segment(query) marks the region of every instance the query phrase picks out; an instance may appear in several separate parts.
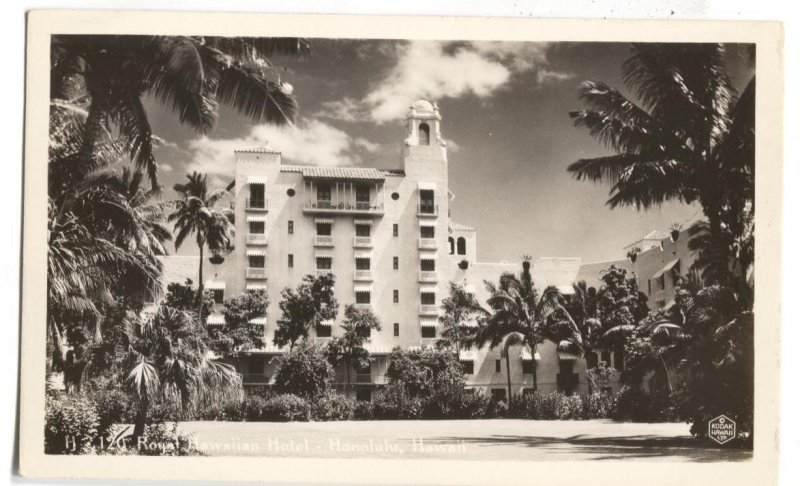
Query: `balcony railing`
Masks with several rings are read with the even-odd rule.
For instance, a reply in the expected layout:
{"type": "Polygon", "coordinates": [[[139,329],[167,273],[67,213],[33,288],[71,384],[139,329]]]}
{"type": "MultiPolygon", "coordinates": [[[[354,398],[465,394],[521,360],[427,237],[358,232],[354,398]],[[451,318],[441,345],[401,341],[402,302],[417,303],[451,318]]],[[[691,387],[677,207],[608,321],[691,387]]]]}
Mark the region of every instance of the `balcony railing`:
{"type": "Polygon", "coordinates": [[[438,315],[439,309],[437,305],[433,304],[421,304],[419,307],[419,315],[424,316],[434,316],[438,315]]]}
{"type": "Polygon", "coordinates": [[[425,202],[421,202],[417,204],[417,212],[418,216],[423,217],[437,217],[439,210],[438,205],[431,203],[425,202]]]}
{"type": "Polygon", "coordinates": [[[373,275],[372,270],[365,270],[356,269],[354,272],[354,281],[373,281],[373,275]]]}
{"type": "Polygon", "coordinates": [[[420,271],[418,281],[421,282],[436,282],[438,281],[437,272],[435,271],[420,271]]]}
{"type": "Polygon", "coordinates": [[[267,235],[264,233],[248,233],[247,236],[247,244],[252,245],[267,245],[267,235]]]}
{"type": "Polygon", "coordinates": [[[356,201],[353,199],[333,199],[331,200],[312,200],[306,201],[303,208],[304,212],[313,213],[332,213],[347,214],[382,215],[384,212],[384,206],[382,202],[376,201],[356,201]]]}
{"type": "Polygon", "coordinates": [[[355,377],[355,383],[360,384],[372,383],[372,377],[371,373],[358,373],[355,377]]]}
{"type": "Polygon", "coordinates": [[[661,289],[655,291],[653,300],[657,302],[660,301],[666,301],[666,291],[665,289],[661,289]]]}
{"type": "Polygon", "coordinates": [[[356,303],[353,305],[357,308],[362,309],[371,309],[372,306],[371,303],[356,303]]]}
{"type": "Polygon", "coordinates": [[[419,238],[419,242],[418,247],[420,249],[437,249],[437,240],[434,238],[419,238]]]}
{"type": "Polygon", "coordinates": [[[318,247],[329,247],[334,246],[334,239],[332,235],[315,235],[314,245],[318,247]]]}
{"type": "Polygon", "coordinates": [[[353,246],[357,248],[372,248],[373,245],[371,236],[354,236],[353,246]]]}
{"type": "Polygon", "coordinates": [[[246,277],[252,279],[262,279],[266,278],[266,268],[262,267],[249,267],[246,271],[246,277]]]}
{"type": "Polygon", "coordinates": [[[246,198],[246,202],[245,206],[246,210],[255,211],[267,211],[268,205],[268,201],[265,199],[256,199],[246,198]]]}
{"type": "Polygon", "coordinates": [[[331,274],[333,273],[332,269],[316,269],[316,274],[319,275],[324,275],[331,274]]]}

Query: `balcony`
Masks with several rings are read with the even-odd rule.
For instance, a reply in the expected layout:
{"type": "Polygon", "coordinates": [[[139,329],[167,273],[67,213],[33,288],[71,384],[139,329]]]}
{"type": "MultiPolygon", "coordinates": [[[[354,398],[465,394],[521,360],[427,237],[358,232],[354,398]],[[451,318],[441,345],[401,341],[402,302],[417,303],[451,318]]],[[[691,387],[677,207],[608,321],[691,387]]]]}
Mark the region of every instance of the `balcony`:
{"type": "Polygon", "coordinates": [[[319,247],[330,247],[334,246],[334,239],[332,235],[315,235],[314,246],[319,247]]]}
{"type": "Polygon", "coordinates": [[[267,235],[264,233],[248,233],[247,236],[247,245],[267,245],[267,235]]]}
{"type": "Polygon", "coordinates": [[[266,199],[256,199],[246,198],[245,205],[246,210],[256,212],[267,212],[268,202],[266,199]]]}
{"type": "Polygon", "coordinates": [[[419,316],[438,316],[439,307],[434,304],[421,304],[419,307],[419,316]]]}
{"type": "Polygon", "coordinates": [[[419,238],[418,248],[426,250],[430,249],[435,250],[437,249],[437,242],[435,238],[419,238]]]}
{"type": "Polygon", "coordinates": [[[246,271],[246,278],[251,279],[263,279],[267,278],[266,272],[266,268],[262,267],[249,267],[246,271]]]}
{"type": "Polygon", "coordinates": [[[438,217],[439,210],[438,205],[434,204],[431,202],[421,202],[417,204],[417,213],[418,217],[438,217]]]}
{"type": "Polygon", "coordinates": [[[331,274],[333,273],[332,269],[316,269],[316,274],[319,275],[324,275],[331,274]]]}
{"type": "Polygon", "coordinates": [[[656,302],[666,302],[666,290],[664,289],[659,289],[661,290],[656,290],[654,293],[653,300],[656,302]]]}
{"type": "Polygon", "coordinates": [[[373,281],[373,275],[372,270],[363,270],[355,269],[354,272],[354,281],[373,281]]]}
{"type": "Polygon", "coordinates": [[[437,272],[435,271],[420,271],[418,281],[421,282],[436,282],[438,281],[437,272]]]}
{"type": "Polygon", "coordinates": [[[332,214],[371,215],[384,215],[384,206],[382,202],[374,201],[364,202],[366,201],[356,201],[352,198],[340,198],[342,199],[320,200],[310,200],[305,203],[303,209],[304,213],[319,214],[332,214]]]}
{"type": "Polygon", "coordinates": [[[372,236],[355,236],[353,243],[354,248],[373,248],[372,236]]]}
{"type": "Polygon", "coordinates": [[[355,308],[362,309],[370,309],[372,308],[371,303],[355,303],[354,306],[355,308]]]}

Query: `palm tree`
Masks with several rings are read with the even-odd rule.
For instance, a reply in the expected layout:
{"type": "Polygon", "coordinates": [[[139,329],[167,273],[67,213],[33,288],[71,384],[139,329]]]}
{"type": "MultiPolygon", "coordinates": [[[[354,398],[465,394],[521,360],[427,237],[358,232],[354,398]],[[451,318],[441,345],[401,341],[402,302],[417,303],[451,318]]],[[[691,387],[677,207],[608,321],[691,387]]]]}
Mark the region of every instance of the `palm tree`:
{"type": "MultiPolygon", "coordinates": [[[[580,96],[591,108],[569,113],[576,127],[586,127],[592,136],[614,151],[614,155],[578,160],[567,169],[576,179],[607,183],[611,188],[607,204],[612,207],[629,206],[645,210],[668,201],[700,204],[708,221],[708,241],[709,279],[722,282],[731,275],[733,241],[743,232],[742,210],[752,206],[754,190],[754,132],[755,78],[752,78],[739,97],[731,85],[724,61],[724,46],[717,44],[648,44],[632,44],[632,53],[622,67],[625,83],[638,99],[638,103],[602,82],[586,81],[580,89],[580,96]]],[[[740,264],[744,269],[749,265],[746,252],[740,264]]]]}
{"type": "MultiPolygon", "coordinates": [[[[567,297],[564,306],[564,312],[554,312],[548,322],[551,326],[551,334],[558,340],[560,348],[565,351],[570,350],[582,354],[589,371],[588,355],[600,346],[600,340],[602,336],[603,328],[598,311],[598,295],[596,289],[592,287],[588,287],[585,281],[580,281],[573,284],[573,293],[567,297]],[[576,330],[581,339],[573,339],[572,335],[576,330]],[[566,339],[561,339],[562,335],[566,339]]],[[[589,393],[592,393],[592,383],[590,379],[589,384],[589,393]]]]}
{"type": "MultiPolygon", "coordinates": [[[[518,276],[508,273],[502,274],[498,285],[487,281],[485,285],[489,293],[487,317],[481,319],[473,340],[474,344],[480,348],[487,344],[493,349],[502,344],[503,348],[502,354],[506,360],[509,401],[511,397],[509,348],[516,345],[528,346],[534,356],[537,345],[549,337],[545,322],[552,313],[557,312],[567,314],[559,300],[559,291],[555,286],[549,286],[540,294],[532,281],[529,258],[526,258],[523,262],[523,272],[518,276]]],[[[534,388],[537,388],[536,366],[534,361],[534,388]]],[[[580,334],[576,332],[572,336],[572,340],[580,340],[580,334]]]]}
{"type": "Polygon", "coordinates": [[[202,319],[202,309],[204,250],[207,246],[211,251],[221,251],[230,248],[232,239],[233,226],[232,222],[233,212],[229,209],[216,208],[216,205],[226,193],[222,190],[209,192],[206,175],[195,172],[186,175],[188,182],[175,184],[173,188],[181,196],[175,203],[175,211],[169,215],[168,220],[174,223],[174,229],[177,233],[175,240],[175,249],[179,249],[186,238],[193,233],[199,250],[198,306],[198,320],[202,319]]]}
{"type": "Polygon", "coordinates": [[[242,378],[231,365],[220,363],[209,359],[209,348],[196,328],[199,324],[194,323],[187,313],[162,305],[153,317],[143,321],[132,315],[120,324],[119,341],[116,347],[117,360],[127,387],[137,399],[138,405],[133,434],[134,440],[143,434],[146,425],[149,406],[161,399],[178,403],[184,411],[190,411],[204,405],[215,404],[227,399],[242,399],[242,378]]]}
{"type": "Polygon", "coordinates": [[[301,39],[183,36],[55,35],[51,42],[51,99],[70,101],[84,106],[87,113],[79,159],[87,169],[91,166],[96,143],[111,125],[118,130],[130,156],[139,167],[146,170],[154,187],[157,183],[157,166],[154,156],[154,138],[142,99],[149,94],[175,112],[181,122],[202,133],[208,132],[215,125],[219,103],[226,104],[254,120],[282,124],[291,123],[297,111],[297,104],[291,93],[291,86],[280,82],[277,71],[268,59],[275,54],[297,55],[308,51],[308,44],[301,39]]]}

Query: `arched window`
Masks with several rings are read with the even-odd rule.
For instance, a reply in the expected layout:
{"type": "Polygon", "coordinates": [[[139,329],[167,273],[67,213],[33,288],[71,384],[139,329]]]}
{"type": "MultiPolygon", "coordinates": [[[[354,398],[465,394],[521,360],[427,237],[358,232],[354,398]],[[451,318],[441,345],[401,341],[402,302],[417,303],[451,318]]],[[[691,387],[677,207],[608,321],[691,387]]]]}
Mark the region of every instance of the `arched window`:
{"type": "Polygon", "coordinates": [[[464,237],[459,237],[457,240],[457,253],[460,255],[466,255],[466,241],[464,237]]]}
{"type": "Polygon", "coordinates": [[[455,241],[453,237],[449,237],[448,239],[449,245],[449,254],[452,255],[455,253],[455,241]]]}
{"type": "Polygon", "coordinates": [[[419,145],[430,145],[430,129],[428,123],[421,123],[419,126],[419,145]]]}

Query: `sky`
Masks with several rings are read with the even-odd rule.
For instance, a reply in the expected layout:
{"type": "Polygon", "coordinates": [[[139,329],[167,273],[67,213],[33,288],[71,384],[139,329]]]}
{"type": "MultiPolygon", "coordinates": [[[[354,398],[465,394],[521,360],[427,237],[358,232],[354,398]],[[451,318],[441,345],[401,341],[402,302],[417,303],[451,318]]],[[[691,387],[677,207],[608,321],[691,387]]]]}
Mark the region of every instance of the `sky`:
{"type": "MultiPolygon", "coordinates": [[[[655,228],[665,232],[672,223],[684,224],[703,215],[698,207],[673,202],[645,212],[627,208],[610,209],[606,204],[608,187],[574,180],[567,172],[567,166],[578,159],[606,155],[610,153],[584,130],[574,127],[567,113],[584,107],[577,96],[579,85],[586,80],[602,81],[626,93],[620,69],[631,50],[627,44],[584,43],[457,42],[311,39],[311,54],[299,59],[274,58],[282,82],[290,83],[301,110],[293,127],[276,127],[256,123],[223,106],[215,130],[202,136],[179,124],[176,115],[148,99],[146,103],[154,133],[165,141],[156,154],[161,170],[160,182],[168,188],[194,170],[207,173],[212,184],[222,187],[233,178],[235,149],[268,145],[281,151],[285,164],[399,168],[402,143],[405,136],[403,120],[410,104],[421,97],[438,102],[442,116],[441,131],[448,144],[450,190],[456,195],[451,205],[452,219],[478,229],[478,261],[518,261],[523,254],[537,257],[579,257],[585,262],[625,258],[622,248],[655,228]]],[[[741,90],[754,73],[743,48],[728,45],[727,61],[734,86],[741,90]]],[[[189,254],[197,252],[189,244],[179,252],[189,254]]],[[[164,197],[175,195],[168,189],[164,197]]]]}

